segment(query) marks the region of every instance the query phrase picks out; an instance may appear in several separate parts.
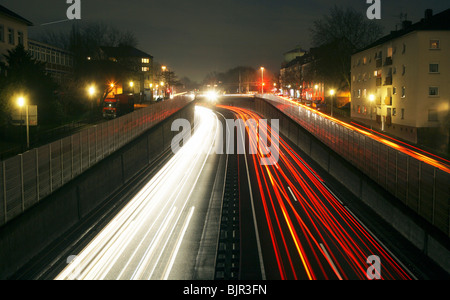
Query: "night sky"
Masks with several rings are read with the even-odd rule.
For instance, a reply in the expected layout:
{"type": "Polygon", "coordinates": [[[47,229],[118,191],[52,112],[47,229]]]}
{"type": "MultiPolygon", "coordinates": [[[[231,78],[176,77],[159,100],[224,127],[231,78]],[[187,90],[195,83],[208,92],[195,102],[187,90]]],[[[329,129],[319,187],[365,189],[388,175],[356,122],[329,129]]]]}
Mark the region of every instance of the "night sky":
{"type": "MultiPolygon", "coordinates": [[[[351,6],[365,14],[368,7],[365,0],[346,0],[342,1],[322,0],[160,0],[82,0],[81,22],[99,21],[111,24],[120,29],[133,31],[139,42],[138,48],[153,55],[155,60],[170,67],[180,77],[186,76],[193,80],[200,82],[207,74],[214,71],[221,72],[242,65],[258,68],[264,66],[273,72],[277,72],[283,59],[283,54],[299,45],[307,51],[311,45],[309,30],[315,20],[328,13],[332,5],[351,6]]],[[[33,22],[35,26],[30,29],[30,38],[36,38],[42,30],[59,31],[69,29],[73,21],[41,26],[42,24],[66,19],[66,11],[69,6],[65,0],[0,0],[0,4],[33,22]]],[[[425,9],[432,8],[435,14],[450,7],[448,0],[382,0],[382,23],[386,33],[395,29],[395,25],[400,22],[399,13],[406,13],[411,21],[416,22],[423,18],[425,9]]]]}

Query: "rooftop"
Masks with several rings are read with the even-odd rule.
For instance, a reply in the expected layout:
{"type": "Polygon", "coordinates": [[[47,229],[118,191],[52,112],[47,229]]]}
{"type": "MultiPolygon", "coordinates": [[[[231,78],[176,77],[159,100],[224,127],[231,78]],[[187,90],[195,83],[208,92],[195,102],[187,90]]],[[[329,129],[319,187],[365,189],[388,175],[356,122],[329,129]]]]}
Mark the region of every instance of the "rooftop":
{"type": "Polygon", "coordinates": [[[15,19],[20,22],[24,23],[29,26],[33,26],[33,23],[17,14],[13,12],[5,7],[1,5],[0,6],[0,14],[2,14],[14,19],[15,19]]]}
{"type": "Polygon", "coordinates": [[[119,58],[129,57],[144,58],[153,58],[153,56],[140,50],[130,46],[121,46],[117,47],[101,47],[101,49],[104,53],[110,57],[119,58]]]}
{"type": "Polygon", "coordinates": [[[372,44],[357,52],[360,52],[383,44],[391,40],[399,38],[405,35],[415,31],[423,31],[446,30],[450,30],[450,8],[434,16],[432,10],[429,9],[425,11],[425,17],[418,22],[413,24],[411,21],[404,21],[402,29],[394,31],[378,40],[372,44]]]}

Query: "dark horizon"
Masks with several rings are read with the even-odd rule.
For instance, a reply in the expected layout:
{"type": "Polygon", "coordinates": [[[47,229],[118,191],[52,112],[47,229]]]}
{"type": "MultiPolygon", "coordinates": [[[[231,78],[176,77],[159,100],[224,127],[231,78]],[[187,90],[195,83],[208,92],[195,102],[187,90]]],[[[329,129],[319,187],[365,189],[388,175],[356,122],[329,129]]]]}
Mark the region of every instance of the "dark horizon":
{"type": "MultiPolygon", "coordinates": [[[[328,14],[334,5],[351,7],[365,15],[369,6],[365,0],[324,1],[302,1],[284,0],[280,1],[256,0],[217,2],[198,0],[188,2],[171,0],[162,2],[138,0],[125,2],[117,0],[106,1],[91,1],[81,0],[81,23],[90,22],[104,22],[125,31],[133,31],[138,41],[138,48],[154,56],[155,61],[165,65],[175,71],[179,78],[187,77],[193,81],[201,82],[210,72],[224,72],[239,66],[248,66],[256,69],[262,66],[274,73],[278,72],[283,59],[283,54],[299,46],[306,50],[312,47],[310,30],[314,21],[328,14]]],[[[29,29],[30,38],[37,38],[47,31],[57,32],[69,30],[74,21],[67,21],[66,12],[69,6],[66,1],[52,0],[31,1],[27,0],[8,0],[0,2],[4,6],[32,22],[34,26],[29,29]]],[[[384,27],[384,34],[388,34],[401,22],[400,14],[406,14],[409,21],[416,22],[423,18],[425,9],[431,8],[435,14],[448,8],[448,4],[440,0],[420,1],[400,1],[382,1],[382,18],[379,22],[384,27]]]]}

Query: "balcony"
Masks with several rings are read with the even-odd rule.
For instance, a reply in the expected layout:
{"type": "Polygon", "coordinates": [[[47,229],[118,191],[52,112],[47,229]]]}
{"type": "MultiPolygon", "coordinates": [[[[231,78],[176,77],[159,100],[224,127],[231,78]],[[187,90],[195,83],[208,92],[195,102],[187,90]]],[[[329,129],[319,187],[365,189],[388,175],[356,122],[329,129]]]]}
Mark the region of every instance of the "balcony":
{"type": "Polygon", "coordinates": [[[387,96],[389,97],[385,97],[385,103],[383,104],[390,106],[392,106],[392,96],[387,96]]]}
{"type": "Polygon", "coordinates": [[[390,77],[386,77],[384,84],[384,86],[392,85],[393,84],[393,80],[392,76],[388,76],[390,77]]]}
{"type": "Polygon", "coordinates": [[[385,64],[383,65],[388,66],[389,66],[393,64],[393,62],[392,57],[386,57],[385,64]]]}
{"type": "Polygon", "coordinates": [[[376,68],[381,68],[382,66],[382,59],[380,58],[378,59],[376,59],[376,68]]]}
{"type": "Polygon", "coordinates": [[[382,78],[376,78],[376,86],[378,87],[382,86],[382,78]]]}

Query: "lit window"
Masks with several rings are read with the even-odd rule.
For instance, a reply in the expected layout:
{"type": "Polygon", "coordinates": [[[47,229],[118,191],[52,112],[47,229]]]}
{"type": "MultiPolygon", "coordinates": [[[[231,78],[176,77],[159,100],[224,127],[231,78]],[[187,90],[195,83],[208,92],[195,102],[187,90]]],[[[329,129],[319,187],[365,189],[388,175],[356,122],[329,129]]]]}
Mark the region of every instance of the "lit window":
{"type": "Polygon", "coordinates": [[[387,53],[387,57],[392,57],[393,55],[393,49],[391,46],[389,49],[388,47],[387,53]]]}
{"type": "Polygon", "coordinates": [[[429,96],[439,96],[439,88],[437,87],[429,87],[429,96]]]}
{"type": "Polygon", "coordinates": [[[150,63],[150,59],[148,58],[143,58],[142,61],[142,63],[146,64],[150,63]]]}
{"type": "Polygon", "coordinates": [[[439,73],[439,64],[429,64],[429,73],[439,73]]]}
{"type": "Polygon", "coordinates": [[[142,67],[142,72],[148,72],[149,71],[149,67],[142,67]]]}
{"type": "Polygon", "coordinates": [[[438,40],[430,40],[430,49],[440,49],[440,41],[438,40]]]}

